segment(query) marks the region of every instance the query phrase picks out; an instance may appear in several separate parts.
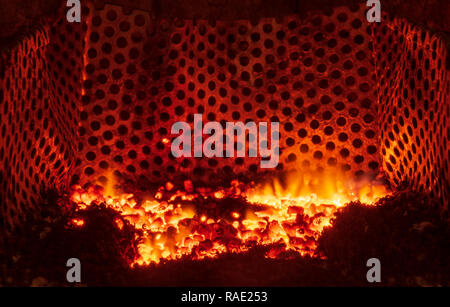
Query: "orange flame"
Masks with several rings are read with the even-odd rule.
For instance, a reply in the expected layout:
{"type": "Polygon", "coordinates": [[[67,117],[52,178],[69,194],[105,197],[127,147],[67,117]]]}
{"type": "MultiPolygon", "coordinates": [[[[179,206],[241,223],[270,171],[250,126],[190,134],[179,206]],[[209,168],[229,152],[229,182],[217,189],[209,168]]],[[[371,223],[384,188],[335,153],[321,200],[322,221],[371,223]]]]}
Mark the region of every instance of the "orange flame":
{"type": "MultiPolygon", "coordinates": [[[[255,245],[268,245],[267,257],[277,257],[282,251],[294,251],[301,255],[313,255],[316,247],[316,242],[324,227],[329,226],[334,213],[351,201],[359,200],[367,204],[371,204],[388,193],[384,185],[378,181],[363,180],[353,182],[338,174],[331,175],[294,173],[282,178],[255,185],[245,185],[237,181],[233,181],[231,187],[214,190],[206,188],[194,188],[192,182],[188,181],[184,183],[185,191],[174,189],[174,185],[169,182],[155,193],[153,198],[137,202],[134,194],[114,193],[111,188],[107,189],[92,187],[85,190],[80,187],[74,187],[71,200],[77,204],[79,209],[83,209],[93,204],[102,202],[119,213],[135,227],[143,231],[141,242],[138,246],[139,256],[132,265],[147,265],[153,262],[158,263],[162,259],[176,259],[188,255],[196,259],[207,257],[214,257],[223,252],[243,252],[255,245]],[[211,214],[221,201],[221,212],[227,211],[222,202],[233,202],[237,199],[247,200],[238,209],[230,207],[228,213],[220,215],[211,214]]],[[[82,226],[81,222],[74,222],[77,226],[82,226]]],[[[124,227],[118,223],[118,228],[124,227]]]]}
{"type": "Polygon", "coordinates": [[[81,219],[73,218],[71,221],[72,225],[77,226],[75,227],[80,227],[84,226],[85,223],[83,219],[81,219]]]}

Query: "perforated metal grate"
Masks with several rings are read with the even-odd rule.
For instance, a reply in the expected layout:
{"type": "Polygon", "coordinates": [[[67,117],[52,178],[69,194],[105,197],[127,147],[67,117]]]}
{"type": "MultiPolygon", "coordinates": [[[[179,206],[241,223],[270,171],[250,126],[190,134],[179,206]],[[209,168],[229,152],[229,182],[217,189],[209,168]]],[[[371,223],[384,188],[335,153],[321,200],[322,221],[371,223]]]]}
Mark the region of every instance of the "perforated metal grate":
{"type": "Polygon", "coordinates": [[[314,15],[304,21],[293,15],[280,20],[263,19],[253,25],[250,21],[214,22],[185,20],[179,21],[159,20],[149,35],[150,19],[147,13],[138,11],[126,16],[118,6],[106,5],[101,11],[90,7],[87,22],[83,104],[80,151],[76,176],[84,183],[99,178],[104,182],[107,170],[114,170],[116,174],[133,182],[163,182],[183,174],[194,179],[211,182],[230,174],[248,176],[259,171],[259,158],[213,159],[174,159],[170,153],[170,131],[172,124],[180,120],[192,122],[194,113],[204,113],[203,121],[253,121],[258,122],[279,121],[281,126],[280,155],[279,169],[336,167],[358,175],[377,172],[379,164],[377,142],[375,80],[367,23],[361,21],[365,11],[351,11],[347,8],[336,9],[331,16],[314,15]]]}
{"type": "Polygon", "coordinates": [[[379,88],[380,122],[381,126],[380,145],[383,158],[383,167],[395,187],[405,183],[415,189],[426,191],[443,200],[444,209],[448,210],[450,172],[449,171],[449,157],[450,127],[448,122],[450,113],[450,82],[446,65],[448,53],[445,43],[440,37],[431,34],[422,29],[408,24],[401,20],[393,20],[386,24],[374,29],[374,43],[377,62],[377,76],[379,88]]]}
{"type": "Polygon", "coordinates": [[[449,139],[449,78],[444,63],[448,52],[441,38],[409,25],[402,20],[386,20],[378,26],[369,25],[365,19],[365,7],[338,7],[327,13],[311,13],[305,19],[295,15],[279,18],[265,18],[255,21],[164,20],[151,18],[149,12],[123,9],[116,5],[93,6],[83,7],[83,24],[68,24],[64,18],[26,38],[11,52],[0,80],[0,120],[2,140],[0,147],[0,175],[1,214],[7,227],[12,228],[38,202],[40,190],[53,186],[64,191],[70,183],[105,184],[111,178],[125,187],[142,188],[172,180],[189,179],[218,185],[233,178],[252,179],[265,173],[259,168],[260,158],[173,158],[170,153],[171,125],[180,120],[192,122],[194,113],[203,113],[203,121],[280,122],[280,163],[276,171],[297,169],[326,171],[336,169],[356,178],[363,175],[375,176],[383,167],[394,187],[406,182],[414,188],[431,191],[446,203],[449,189],[448,147],[449,139]]]}

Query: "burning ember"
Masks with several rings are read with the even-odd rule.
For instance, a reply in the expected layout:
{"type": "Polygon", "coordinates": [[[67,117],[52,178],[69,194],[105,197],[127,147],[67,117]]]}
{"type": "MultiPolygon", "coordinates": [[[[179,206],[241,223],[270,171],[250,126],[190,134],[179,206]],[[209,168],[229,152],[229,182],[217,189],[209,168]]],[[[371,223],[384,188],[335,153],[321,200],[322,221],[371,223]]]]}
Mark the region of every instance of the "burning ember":
{"type": "MultiPolygon", "coordinates": [[[[310,256],[314,255],[317,241],[324,227],[329,226],[335,212],[351,201],[360,201],[369,205],[375,203],[377,199],[386,195],[387,190],[380,180],[361,180],[357,183],[347,181],[341,176],[319,175],[309,176],[293,173],[282,178],[263,183],[244,184],[234,180],[230,187],[217,189],[205,188],[194,188],[192,181],[184,181],[184,189],[177,189],[169,182],[150,197],[141,195],[120,193],[109,187],[92,186],[86,189],[77,186],[73,187],[71,199],[77,206],[77,210],[102,203],[118,212],[140,232],[139,257],[131,265],[147,265],[151,263],[158,263],[163,259],[171,260],[186,256],[198,259],[213,257],[225,252],[237,253],[246,251],[253,246],[260,245],[267,247],[266,257],[276,258],[286,251],[310,256]]],[[[75,217],[72,221],[73,227],[83,227],[84,221],[75,217]]],[[[121,230],[123,221],[117,221],[117,225],[121,230]]]]}

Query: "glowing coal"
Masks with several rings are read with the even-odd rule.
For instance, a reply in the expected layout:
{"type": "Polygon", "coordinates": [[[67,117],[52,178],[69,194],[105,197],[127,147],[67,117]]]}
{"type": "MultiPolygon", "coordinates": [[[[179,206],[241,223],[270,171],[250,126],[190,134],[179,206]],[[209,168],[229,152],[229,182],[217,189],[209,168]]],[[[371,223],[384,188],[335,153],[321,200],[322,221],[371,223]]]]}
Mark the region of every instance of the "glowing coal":
{"type": "MultiPolygon", "coordinates": [[[[329,226],[335,212],[350,202],[359,200],[371,205],[379,198],[388,194],[385,186],[379,181],[361,179],[358,183],[347,180],[338,174],[330,175],[316,174],[309,176],[297,172],[280,178],[257,184],[244,184],[234,180],[229,187],[216,189],[196,187],[189,181],[184,182],[184,189],[177,190],[170,181],[150,198],[146,199],[138,195],[115,192],[111,189],[91,186],[85,190],[78,186],[73,187],[71,200],[78,205],[78,210],[101,203],[117,211],[137,229],[142,231],[139,247],[139,258],[129,265],[145,265],[159,262],[163,259],[172,260],[185,256],[194,259],[213,257],[226,252],[244,252],[255,246],[267,246],[266,257],[278,257],[281,253],[289,251],[302,255],[314,255],[317,240],[325,226],[329,226]]],[[[83,222],[78,219],[73,221],[75,227],[83,227],[83,222]]]]}

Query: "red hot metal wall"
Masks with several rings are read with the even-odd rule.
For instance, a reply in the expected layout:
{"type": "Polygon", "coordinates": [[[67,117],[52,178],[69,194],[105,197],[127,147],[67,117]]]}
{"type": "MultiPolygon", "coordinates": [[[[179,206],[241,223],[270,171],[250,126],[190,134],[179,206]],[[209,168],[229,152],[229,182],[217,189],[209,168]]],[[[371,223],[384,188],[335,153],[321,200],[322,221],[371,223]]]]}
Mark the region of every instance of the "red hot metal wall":
{"type": "Polygon", "coordinates": [[[393,20],[374,29],[374,43],[377,62],[377,78],[379,86],[380,121],[381,127],[380,143],[383,160],[383,167],[395,187],[405,183],[414,189],[430,192],[434,196],[442,198],[444,211],[448,213],[448,205],[450,186],[449,156],[450,130],[450,84],[449,71],[446,67],[448,58],[448,52],[445,41],[437,35],[432,35],[423,29],[411,25],[402,20],[393,20]]]}
{"type": "Polygon", "coordinates": [[[314,169],[337,168],[353,175],[372,174],[378,172],[379,162],[376,118],[377,114],[374,67],[364,10],[336,9],[329,15],[313,15],[303,20],[296,16],[287,16],[281,19],[265,18],[253,23],[249,21],[159,20],[151,22],[148,13],[136,10],[126,15],[119,6],[107,5],[99,9],[90,7],[86,15],[87,25],[81,121],[80,153],[75,176],[83,184],[95,181],[105,182],[113,172],[134,185],[171,180],[179,176],[209,183],[233,176],[253,177],[260,172],[259,158],[173,159],[170,153],[172,123],[182,120],[192,122],[194,113],[203,113],[203,121],[280,121],[280,162],[278,169],[310,168],[314,169]]]}
{"type": "Polygon", "coordinates": [[[80,81],[81,64],[79,60],[81,55],[80,37],[72,36],[71,25],[59,25],[65,29],[63,36],[58,33],[54,29],[39,28],[31,35],[25,37],[9,52],[2,56],[0,85],[0,126],[1,132],[0,155],[0,212],[1,216],[0,223],[9,231],[16,225],[20,224],[26,217],[35,213],[43,191],[52,187],[62,190],[68,187],[68,173],[75,160],[77,150],[74,145],[77,138],[77,126],[79,122],[77,111],[80,94],[80,81]]]}
{"type": "Polygon", "coordinates": [[[336,8],[329,13],[310,14],[305,19],[295,15],[279,18],[263,18],[257,21],[160,20],[150,18],[149,12],[123,10],[120,6],[106,5],[101,7],[88,6],[84,9],[82,25],[68,24],[64,19],[26,39],[11,52],[10,63],[1,75],[0,106],[2,140],[0,149],[1,177],[2,221],[10,228],[27,214],[39,200],[39,191],[51,186],[64,191],[69,181],[84,184],[103,183],[112,178],[124,186],[147,188],[150,184],[186,178],[215,184],[234,178],[254,178],[262,173],[259,158],[175,159],[170,156],[170,128],[174,122],[181,120],[191,122],[193,113],[204,113],[203,121],[280,121],[280,169],[340,169],[350,176],[375,175],[383,165],[394,187],[406,180],[414,187],[434,191],[435,195],[448,199],[448,73],[444,66],[446,51],[441,39],[412,28],[399,26],[401,21],[385,21],[374,34],[366,20],[364,9],[336,8]]]}

